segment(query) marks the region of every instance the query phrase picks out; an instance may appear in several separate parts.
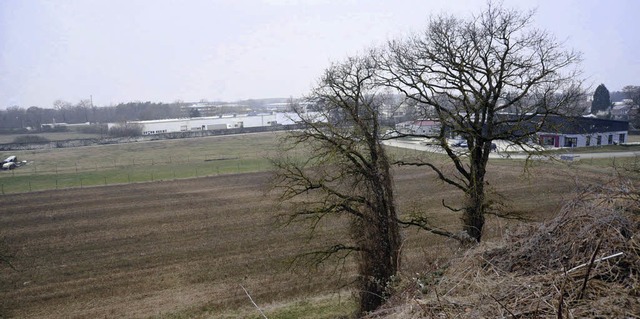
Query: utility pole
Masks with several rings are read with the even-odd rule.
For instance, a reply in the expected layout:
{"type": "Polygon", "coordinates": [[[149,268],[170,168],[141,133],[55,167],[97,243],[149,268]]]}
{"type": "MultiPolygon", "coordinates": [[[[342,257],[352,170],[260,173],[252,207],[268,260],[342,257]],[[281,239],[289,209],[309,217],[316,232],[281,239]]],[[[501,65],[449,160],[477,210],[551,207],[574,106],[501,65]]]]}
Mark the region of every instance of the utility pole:
{"type": "Polygon", "coordinates": [[[92,95],[90,95],[90,107],[93,114],[93,118],[94,124],[97,123],[96,116],[96,111],[93,104],[92,95]]]}

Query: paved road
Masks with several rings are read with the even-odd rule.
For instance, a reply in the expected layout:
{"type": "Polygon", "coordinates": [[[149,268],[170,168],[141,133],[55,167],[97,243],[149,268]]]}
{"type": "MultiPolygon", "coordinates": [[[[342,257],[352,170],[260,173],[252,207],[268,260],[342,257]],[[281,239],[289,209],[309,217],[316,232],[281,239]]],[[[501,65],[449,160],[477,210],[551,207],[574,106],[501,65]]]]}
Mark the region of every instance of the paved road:
{"type": "MultiPolygon", "coordinates": [[[[604,152],[582,153],[575,153],[555,154],[551,156],[556,159],[567,160],[594,159],[611,158],[636,157],[640,157],[640,151],[627,151],[625,152],[604,152]]],[[[401,148],[410,149],[418,151],[423,151],[435,153],[445,153],[439,146],[425,144],[425,139],[409,138],[407,139],[395,139],[382,141],[386,145],[401,148]]],[[[507,142],[497,141],[498,151],[490,154],[490,158],[515,159],[526,159],[528,155],[523,152],[519,152],[509,151],[515,148],[507,142]]],[[[538,159],[548,159],[548,156],[534,156],[538,159]]],[[[465,148],[459,148],[462,153],[465,148]]]]}
{"type": "MultiPolygon", "coordinates": [[[[578,153],[567,153],[562,156],[573,156],[579,159],[586,159],[613,158],[632,157],[636,157],[640,156],[640,152],[636,151],[630,151],[626,152],[610,152],[578,153]]],[[[557,155],[558,157],[561,155],[557,155]]]]}

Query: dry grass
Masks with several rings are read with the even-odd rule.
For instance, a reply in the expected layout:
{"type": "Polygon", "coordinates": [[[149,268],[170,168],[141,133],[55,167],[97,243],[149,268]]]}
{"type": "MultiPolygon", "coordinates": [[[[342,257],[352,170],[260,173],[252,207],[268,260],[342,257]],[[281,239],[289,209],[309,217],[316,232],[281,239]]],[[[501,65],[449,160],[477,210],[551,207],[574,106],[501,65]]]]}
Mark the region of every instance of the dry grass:
{"type": "Polygon", "coordinates": [[[73,139],[97,139],[101,138],[100,134],[94,134],[84,133],[73,131],[67,132],[50,132],[44,133],[22,134],[0,134],[0,144],[4,144],[13,143],[16,138],[27,135],[36,135],[45,138],[50,141],[59,141],[73,139]]]}
{"type": "Polygon", "coordinates": [[[630,183],[613,182],[602,186],[591,186],[584,189],[563,207],[555,218],[540,224],[522,226],[512,233],[504,237],[502,242],[485,244],[465,252],[445,265],[434,267],[408,281],[402,293],[384,309],[370,318],[575,318],[637,318],[640,314],[640,242],[637,236],[640,232],[639,196],[630,183]]]}

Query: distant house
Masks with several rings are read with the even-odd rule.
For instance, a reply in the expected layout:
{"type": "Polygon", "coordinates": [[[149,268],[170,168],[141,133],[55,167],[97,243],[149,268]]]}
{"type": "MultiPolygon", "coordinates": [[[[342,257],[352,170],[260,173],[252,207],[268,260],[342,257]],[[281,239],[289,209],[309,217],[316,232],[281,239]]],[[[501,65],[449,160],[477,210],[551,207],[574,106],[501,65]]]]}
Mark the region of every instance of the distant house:
{"type": "Polygon", "coordinates": [[[611,119],[621,121],[628,121],[631,116],[637,111],[638,106],[633,104],[633,100],[626,99],[619,102],[615,102],[611,107],[611,119]]]}
{"type": "MultiPolygon", "coordinates": [[[[525,123],[519,122],[515,125],[506,126],[502,129],[509,131],[515,138],[530,135],[526,132],[537,131],[535,141],[545,147],[553,148],[570,147],[583,147],[618,144],[627,142],[629,123],[625,121],[612,120],[589,117],[573,117],[547,116],[544,120],[540,117],[535,117],[525,123]]],[[[433,120],[403,122],[396,125],[396,129],[400,134],[423,136],[434,136],[440,133],[440,122],[433,120]]],[[[507,118],[514,115],[501,115],[507,118]]]]}
{"type": "Polygon", "coordinates": [[[429,136],[438,135],[440,132],[440,122],[435,120],[418,120],[414,121],[403,122],[396,124],[396,129],[399,133],[409,135],[429,136]]]}
{"type": "Polygon", "coordinates": [[[628,121],[629,117],[629,113],[632,107],[631,105],[621,104],[618,105],[614,104],[611,108],[611,119],[615,120],[619,120],[628,121]]]}
{"type": "Polygon", "coordinates": [[[626,143],[628,134],[629,123],[625,121],[610,120],[604,119],[581,117],[559,117],[553,116],[547,118],[544,125],[541,130],[537,133],[540,145],[547,147],[585,147],[626,143]]]}

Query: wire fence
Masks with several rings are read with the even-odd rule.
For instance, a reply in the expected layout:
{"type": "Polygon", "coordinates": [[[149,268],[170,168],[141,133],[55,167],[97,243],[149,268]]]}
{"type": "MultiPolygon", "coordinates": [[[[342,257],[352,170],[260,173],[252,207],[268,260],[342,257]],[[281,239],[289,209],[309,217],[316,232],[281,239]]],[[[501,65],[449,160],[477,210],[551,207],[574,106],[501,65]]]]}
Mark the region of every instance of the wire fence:
{"type": "Polygon", "coordinates": [[[76,188],[121,184],[162,181],[251,172],[266,171],[272,168],[271,163],[268,159],[259,157],[244,159],[237,157],[210,156],[190,156],[161,159],[116,159],[99,162],[87,162],[61,163],[49,162],[44,164],[28,163],[12,170],[0,171],[0,195],[55,189],[76,188]]]}

